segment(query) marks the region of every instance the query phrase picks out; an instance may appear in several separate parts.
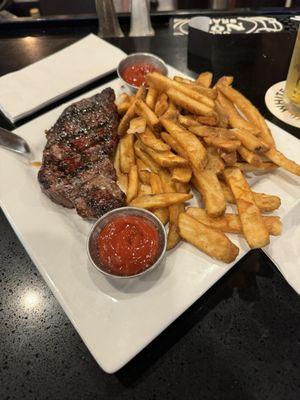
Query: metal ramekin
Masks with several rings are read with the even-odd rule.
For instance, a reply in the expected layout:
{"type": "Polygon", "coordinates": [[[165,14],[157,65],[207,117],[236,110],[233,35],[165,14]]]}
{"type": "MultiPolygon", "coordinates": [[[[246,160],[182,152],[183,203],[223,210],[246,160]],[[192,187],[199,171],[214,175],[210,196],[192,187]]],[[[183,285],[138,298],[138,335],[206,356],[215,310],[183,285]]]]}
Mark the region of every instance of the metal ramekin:
{"type": "Polygon", "coordinates": [[[140,276],[155,269],[163,261],[166,251],[167,238],[164,226],[158,218],[152,213],[144,209],[132,207],[122,207],[111,211],[99,218],[93,226],[89,234],[87,241],[87,251],[90,262],[96,269],[105,275],[115,278],[127,279],[140,276]],[[105,225],[114,219],[114,217],[121,215],[128,216],[128,215],[141,216],[151,221],[155,225],[158,230],[160,243],[159,244],[160,248],[158,257],[153,265],[139,273],[134,275],[124,276],[112,274],[108,272],[101,266],[101,262],[98,255],[97,244],[97,239],[101,231],[105,225]]]}
{"type": "Polygon", "coordinates": [[[126,67],[130,66],[137,63],[148,63],[154,65],[163,75],[167,75],[168,74],[168,70],[166,65],[164,61],[160,58],[153,54],[149,53],[133,53],[128,56],[121,61],[118,66],[117,71],[118,75],[121,80],[132,92],[136,92],[138,88],[137,86],[130,84],[123,79],[122,73],[126,67]]]}

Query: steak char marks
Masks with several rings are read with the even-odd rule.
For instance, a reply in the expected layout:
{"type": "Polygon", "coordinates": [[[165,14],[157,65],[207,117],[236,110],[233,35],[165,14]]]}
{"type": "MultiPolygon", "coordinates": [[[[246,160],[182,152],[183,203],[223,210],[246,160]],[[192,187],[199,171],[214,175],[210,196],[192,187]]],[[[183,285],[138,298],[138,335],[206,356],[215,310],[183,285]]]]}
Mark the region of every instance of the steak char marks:
{"type": "Polygon", "coordinates": [[[68,208],[76,208],[78,214],[85,218],[94,219],[113,209],[124,205],[124,195],[116,183],[116,176],[112,161],[118,138],[117,134],[118,116],[116,107],[114,103],[115,98],[114,91],[108,88],[90,98],[79,101],[66,108],[53,127],[46,132],[47,142],[43,154],[43,164],[37,176],[43,192],[54,202],[68,208]]]}

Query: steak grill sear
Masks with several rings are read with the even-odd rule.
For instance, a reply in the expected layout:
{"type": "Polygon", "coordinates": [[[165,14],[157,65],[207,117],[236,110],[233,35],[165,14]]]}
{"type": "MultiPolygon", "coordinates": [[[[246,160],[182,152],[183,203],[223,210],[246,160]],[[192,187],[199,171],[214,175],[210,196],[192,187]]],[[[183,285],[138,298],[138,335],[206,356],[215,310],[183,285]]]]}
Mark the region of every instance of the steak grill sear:
{"type": "Polygon", "coordinates": [[[68,208],[75,208],[80,216],[89,219],[94,219],[113,209],[124,205],[125,196],[118,186],[112,160],[118,141],[117,131],[118,123],[118,116],[116,106],[114,102],[115,98],[114,92],[110,87],[87,99],[80,100],[66,108],[51,129],[46,132],[47,142],[43,154],[43,162],[38,174],[38,178],[42,191],[54,202],[68,208]]]}

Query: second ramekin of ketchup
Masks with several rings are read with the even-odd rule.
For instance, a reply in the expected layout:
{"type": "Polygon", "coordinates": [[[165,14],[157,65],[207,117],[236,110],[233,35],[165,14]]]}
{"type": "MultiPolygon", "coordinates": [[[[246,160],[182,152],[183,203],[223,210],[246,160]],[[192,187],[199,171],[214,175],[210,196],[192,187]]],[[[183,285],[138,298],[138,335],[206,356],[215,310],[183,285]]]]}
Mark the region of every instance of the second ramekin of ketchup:
{"type": "Polygon", "coordinates": [[[88,239],[87,250],[91,263],[100,271],[106,275],[121,278],[130,278],[139,276],[157,267],[162,261],[164,257],[166,249],[166,235],[164,227],[157,217],[147,210],[131,207],[123,207],[111,211],[103,216],[96,222],[91,231],[88,239]]]}
{"type": "Polygon", "coordinates": [[[138,87],[145,83],[145,77],[147,73],[155,71],[167,76],[167,68],[165,62],[160,58],[153,54],[149,53],[133,53],[121,61],[118,67],[117,72],[120,79],[134,92],[138,89],[138,87]]]}

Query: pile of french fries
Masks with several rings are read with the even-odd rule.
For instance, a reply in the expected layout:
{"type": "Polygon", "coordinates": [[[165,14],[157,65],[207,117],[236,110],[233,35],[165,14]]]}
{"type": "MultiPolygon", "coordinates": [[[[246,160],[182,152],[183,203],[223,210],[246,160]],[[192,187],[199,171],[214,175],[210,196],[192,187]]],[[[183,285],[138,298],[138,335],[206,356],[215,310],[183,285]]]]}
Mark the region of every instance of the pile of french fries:
{"type": "Polygon", "coordinates": [[[168,230],[167,249],[172,249],[183,239],[192,244],[210,256],[227,263],[234,261],[240,249],[228,239],[225,233],[243,234],[250,248],[258,248],[269,244],[269,235],[280,235],[282,227],[279,217],[262,214],[277,209],[281,204],[280,198],[276,196],[252,191],[245,177],[245,173],[267,174],[280,166],[293,174],[300,175],[300,166],[287,158],[277,150],[273,137],[262,115],[248,99],[232,87],[233,77],[225,76],[221,78],[212,86],[213,75],[209,72],[201,73],[196,80],[186,79],[176,75],[172,80],[154,71],[146,76],[147,86],[141,86],[135,95],[130,96],[124,93],[118,98],[117,107],[121,118],[118,130],[120,139],[115,158],[115,167],[119,184],[126,194],[128,205],[149,209],[165,224],[169,223],[168,230]],[[186,202],[199,192],[203,207],[186,207],[186,202]],[[237,213],[226,213],[226,203],[235,204],[237,213]]]}

